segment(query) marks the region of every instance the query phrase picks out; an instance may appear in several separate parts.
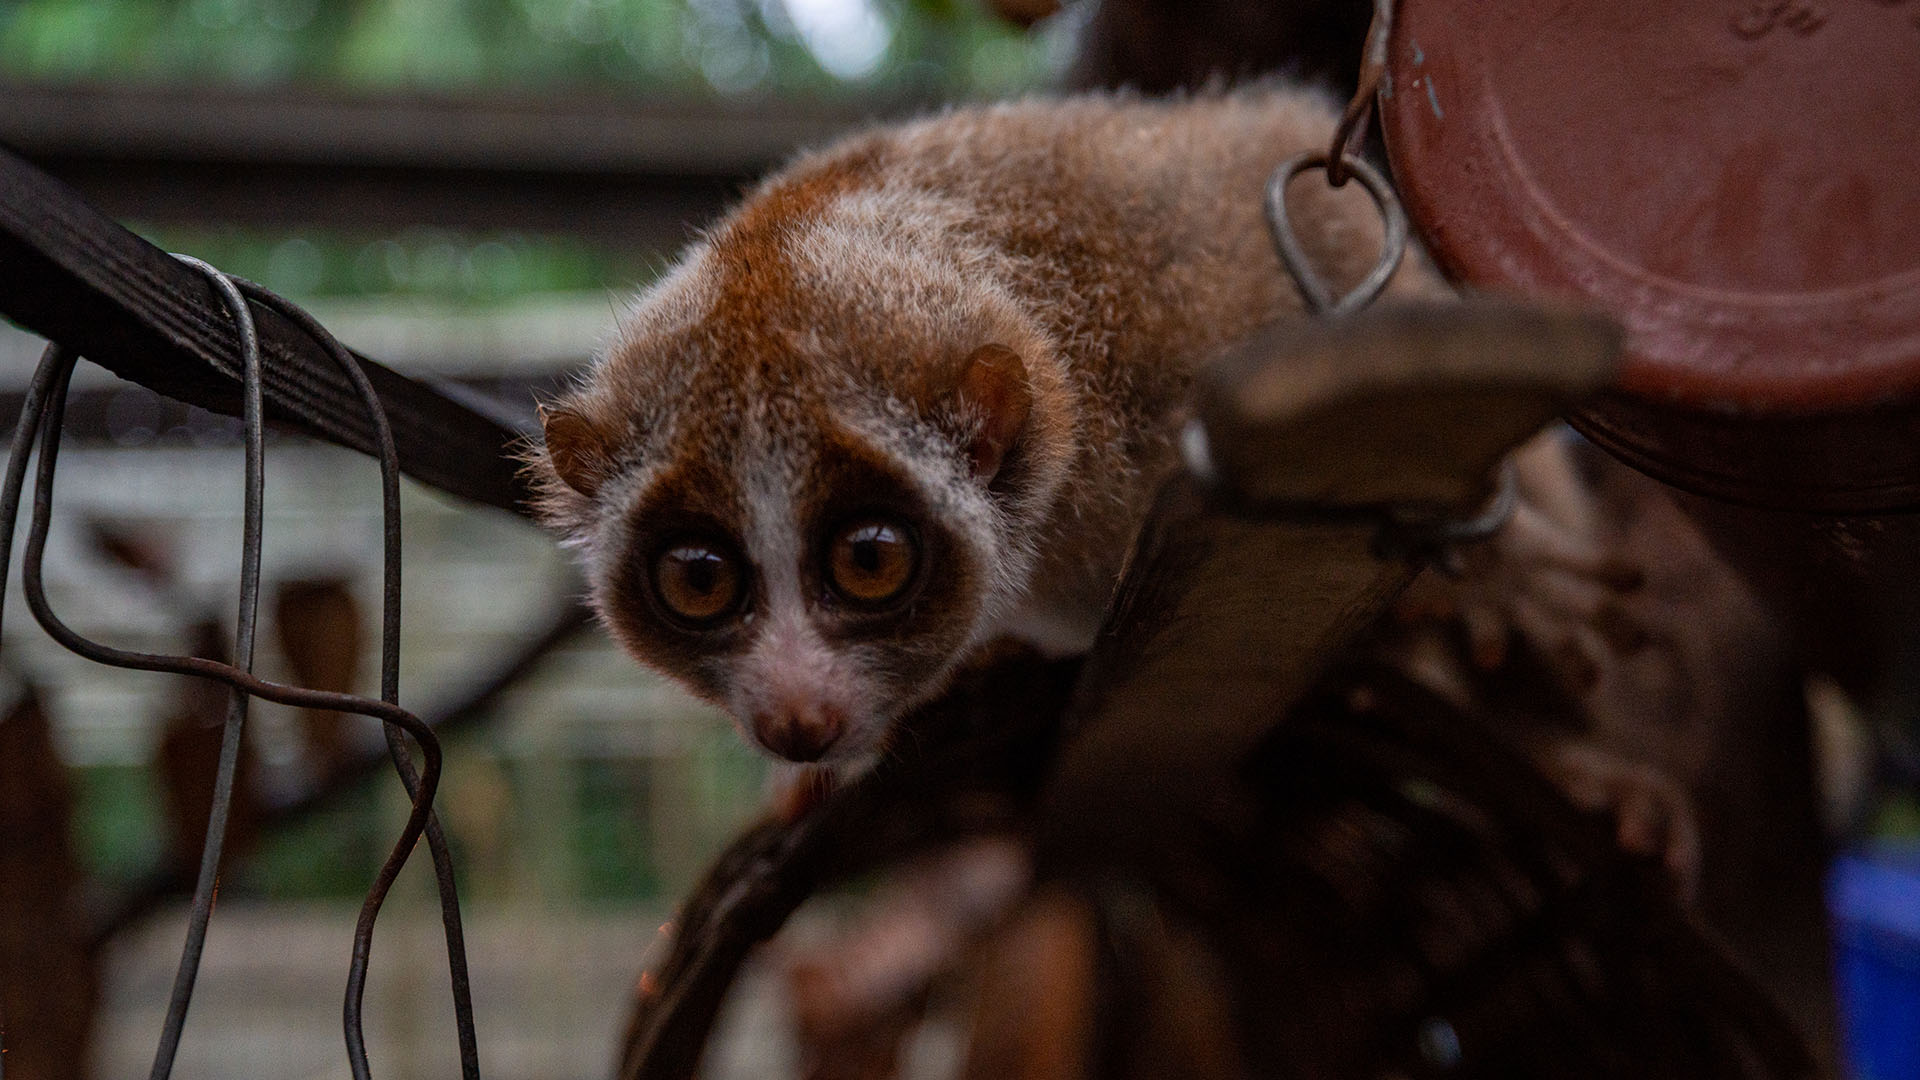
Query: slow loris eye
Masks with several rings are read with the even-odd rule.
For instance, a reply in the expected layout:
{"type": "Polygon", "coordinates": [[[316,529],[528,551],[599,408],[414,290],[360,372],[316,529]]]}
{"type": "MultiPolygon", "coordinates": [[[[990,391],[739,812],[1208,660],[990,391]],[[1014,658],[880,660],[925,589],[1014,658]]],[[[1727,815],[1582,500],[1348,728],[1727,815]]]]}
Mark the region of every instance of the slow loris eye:
{"type": "Polygon", "coordinates": [[[692,624],[712,623],[731,613],[738,605],[743,593],[741,569],[736,558],[715,546],[703,543],[686,543],[669,549],[657,557],[653,570],[655,589],[660,600],[670,613],[692,624]]]}
{"type": "Polygon", "coordinates": [[[828,575],[831,586],[844,599],[857,605],[870,606],[884,604],[899,597],[913,581],[919,560],[918,548],[907,526],[882,519],[866,519],[842,529],[834,538],[828,551],[828,575]]]}

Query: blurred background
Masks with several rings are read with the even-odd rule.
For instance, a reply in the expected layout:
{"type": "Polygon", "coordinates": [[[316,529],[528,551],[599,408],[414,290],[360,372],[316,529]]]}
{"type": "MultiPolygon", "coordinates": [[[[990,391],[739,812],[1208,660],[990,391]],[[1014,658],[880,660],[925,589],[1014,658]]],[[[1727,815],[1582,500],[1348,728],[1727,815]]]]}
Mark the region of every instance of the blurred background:
{"type": "MultiPolygon", "coordinates": [[[[0,137],[164,249],[193,254],[291,297],[352,346],[404,372],[529,415],[534,394],[586,362],[623,302],[748,181],[803,143],[941,101],[1010,95],[1059,80],[1074,52],[1075,16],[1027,33],[973,0],[11,0],[0,4],[0,137]]],[[[579,587],[562,552],[524,521],[406,487],[403,701],[427,716],[455,715],[440,802],[466,905],[483,1062],[490,1077],[605,1077],[635,979],[661,920],[716,848],[763,802],[762,767],[722,718],[639,670],[572,613],[579,587]],[[478,687],[532,656],[526,675],[481,708],[461,709],[478,687]]],[[[9,1077],[142,1075],[151,1062],[184,929],[183,879],[197,859],[223,697],[172,678],[101,669],[60,650],[34,625],[12,581],[0,658],[0,860],[34,868],[9,878],[0,934],[10,982],[9,1077]],[[98,975],[93,1031],[55,1032],[96,989],[46,975],[78,962],[98,975]]],[[[339,1010],[356,908],[406,811],[392,772],[363,767],[383,744],[372,723],[254,704],[228,866],[176,1075],[261,1080],[346,1076],[339,1010]]],[[[48,572],[53,603],[82,632],[140,651],[219,653],[232,628],[241,499],[239,422],[181,406],[84,365],[76,384],[48,572]]],[[[377,691],[378,473],[369,459],[281,434],[270,443],[260,669],[267,677],[377,691]]],[[[380,922],[367,1012],[372,1063],[383,1078],[446,1076],[458,1071],[432,879],[416,857],[380,922]]],[[[779,1016],[751,1005],[713,1067],[717,1076],[777,1073],[779,1016]]],[[[44,342],[0,322],[0,397],[10,418],[44,342]]]]}
{"type": "MultiPolygon", "coordinates": [[[[536,398],[588,361],[624,301],[753,179],[797,149],[855,127],[939,106],[1057,86],[1131,84],[1151,92],[1278,68],[1349,89],[1370,4],[1360,0],[943,0],[0,0],[0,139],[156,244],[262,283],[309,309],[346,344],[522,426],[536,398]]],[[[578,617],[578,583],[564,554],[525,521],[406,486],[402,702],[444,725],[449,758],[439,800],[465,900],[482,1058],[488,1076],[569,1079],[607,1076],[636,977],[673,902],[764,797],[765,771],[721,717],[635,667],[578,617]]],[[[33,623],[10,578],[0,662],[0,972],[13,1080],[75,1080],[142,1073],[150,1063],[179,949],[224,699],[181,680],[98,668],[55,647],[33,623]]],[[[407,809],[372,723],[255,703],[218,909],[176,1075],[213,1080],[345,1077],[339,1013],[355,910],[407,809]]],[[[220,655],[231,635],[240,543],[240,423],[172,402],[83,365],[75,385],[48,566],[51,602],[79,631],[129,649],[220,655]]],[[[280,433],[269,440],[260,671],[271,678],[372,693],[378,684],[379,528],[375,464],[346,451],[280,433]]],[[[1827,833],[1798,847],[1743,818],[1729,827],[1747,847],[1823,859],[1827,842],[1912,845],[1920,830],[1912,739],[1897,744],[1903,785],[1875,784],[1888,756],[1842,685],[1785,671],[1793,731],[1814,741],[1827,833]]],[[[455,1045],[432,881],[416,858],[382,916],[366,1013],[374,1070],[383,1079],[455,1075],[455,1045]]],[[[1907,882],[1855,864],[1834,881],[1841,972],[1920,995],[1920,909],[1907,882]]],[[[730,1015],[705,1074],[720,1080],[794,1073],[775,990],[752,983],[730,1015]]],[[[43,342],[0,321],[0,416],[13,417],[43,342]]],[[[1920,1077],[1920,1041],[1909,1013],[1889,1017],[1896,1060],[1920,1077]]],[[[1796,970],[1819,996],[1827,939],[1813,932],[1796,970]]],[[[910,1052],[931,1072],[953,1054],[952,1033],[935,1030],[910,1052]]],[[[1742,896],[1785,892],[1758,856],[1742,896]]],[[[1806,755],[1781,766],[1805,789],[1806,755]]]]}

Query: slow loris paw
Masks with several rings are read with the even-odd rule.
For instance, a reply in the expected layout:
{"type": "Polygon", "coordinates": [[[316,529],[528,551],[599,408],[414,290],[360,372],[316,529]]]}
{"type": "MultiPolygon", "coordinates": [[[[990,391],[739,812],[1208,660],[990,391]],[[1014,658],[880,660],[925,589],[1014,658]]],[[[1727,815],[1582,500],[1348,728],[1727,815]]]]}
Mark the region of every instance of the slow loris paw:
{"type": "Polygon", "coordinates": [[[1529,442],[1511,456],[1518,500],[1511,518],[1489,541],[1459,551],[1456,576],[1424,575],[1401,603],[1399,613],[1404,620],[1457,619],[1466,632],[1472,664],[1489,672],[1505,664],[1515,634],[1525,638],[1578,693],[1590,689],[1613,658],[1632,654],[1649,643],[1651,635],[1632,614],[1632,597],[1646,582],[1644,570],[1621,559],[1588,486],[1580,475],[1563,432],[1550,431],[1529,442]]]}
{"type": "Polygon", "coordinates": [[[1031,879],[1031,856],[1024,843],[1009,837],[975,837],[928,855],[895,871],[869,899],[856,921],[829,939],[809,946],[788,947],[785,957],[788,987],[806,1076],[815,1080],[867,1080],[893,1076],[901,1047],[922,1016],[933,983],[956,967],[989,931],[999,926],[1025,894],[1031,879]]]}
{"type": "Polygon", "coordinates": [[[1587,811],[1611,813],[1616,823],[1616,836],[1621,847],[1631,853],[1659,859],[1671,875],[1678,897],[1687,902],[1694,896],[1700,871],[1701,845],[1698,824],[1690,798],[1677,782],[1655,767],[1610,752],[1586,742],[1565,739],[1537,754],[1538,765],[1574,804],[1587,811]]]}

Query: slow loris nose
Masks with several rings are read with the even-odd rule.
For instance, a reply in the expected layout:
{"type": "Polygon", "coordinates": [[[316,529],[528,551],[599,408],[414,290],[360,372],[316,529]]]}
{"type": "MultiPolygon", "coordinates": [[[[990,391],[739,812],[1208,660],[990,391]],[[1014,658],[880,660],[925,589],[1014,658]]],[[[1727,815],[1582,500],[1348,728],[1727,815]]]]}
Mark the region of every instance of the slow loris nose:
{"type": "Polygon", "coordinates": [[[820,759],[840,737],[846,727],[846,717],[838,707],[816,700],[782,701],[769,710],[755,715],[751,722],[756,738],[773,753],[794,762],[811,762],[820,759]]]}

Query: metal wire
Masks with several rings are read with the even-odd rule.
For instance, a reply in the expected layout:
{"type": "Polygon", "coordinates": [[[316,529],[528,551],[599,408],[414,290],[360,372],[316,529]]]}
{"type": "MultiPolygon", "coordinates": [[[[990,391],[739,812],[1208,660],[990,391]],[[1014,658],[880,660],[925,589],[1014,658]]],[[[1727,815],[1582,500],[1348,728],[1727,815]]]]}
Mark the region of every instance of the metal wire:
{"type": "MultiPolygon", "coordinates": [[[[241,282],[246,295],[277,310],[323,346],[348,377],[374,417],[380,454],[383,513],[383,604],[381,662],[382,701],[397,704],[399,688],[399,637],[401,626],[401,544],[398,457],[383,407],[366,375],[344,346],[305,311],[257,284],[241,282]]],[[[429,809],[424,826],[441,904],[464,1080],[479,1080],[477,1048],[463,932],[449,847],[439,822],[429,809]]],[[[406,852],[397,846],[370,890],[358,921],[342,1020],[355,1080],[368,1080],[361,1016],[374,922],[386,894],[406,859],[406,852]]],[[[388,749],[406,790],[417,806],[432,804],[430,788],[422,798],[423,784],[399,731],[386,727],[388,749]]]]}
{"type": "Polygon", "coordinates": [[[1351,314],[1367,306],[1383,291],[1405,256],[1410,229],[1406,213],[1387,178],[1364,160],[1351,154],[1341,159],[1374,201],[1382,217],[1383,235],[1380,255],[1371,271],[1347,293],[1336,297],[1295,232],[1286,204],[1286,190],[1292,179],[1314,168],[1331,172],[1332,160],[1326,153],[1316,151],[1299,154],[1280,164],[1267,183],[1265,206],[1272,242],[1307,306],[1315,315],[1332,318],[1351,314]]]}
{"type": "MultiPolygon", "coordinates": [[[[243,355],[244,470],[243,545],[239,602],[233,659],[242,670],[252,670],[258,610],[264,491],[264,456],[259,345],[255,325],[245,300],[227,276],[200,260],[180,257],[210,278],[238,326],[243,355]]],[[[185,943],[177,969],[166,1020],[150,1073],[151,1080],[168,1080],[181,1036],[199,968],[218,879],[249,697],[237,689],[231,690],[218,761],[213,795],[185,943]]],[[[43,450],[44,485],[51,485],[53,451],[43,450]]],[[[68,382],[63,378],[58,385],[58,410],[63,411],[68,382]]],[[[57,444],[57,424],[47,426],[47,441],[57,444]]]]}
{"type": "Polygon", "coordinates": [[[1335,188],[1343,186],[1349,178],[1352,162],[1359,160],[1378,92],[1385,78],[1395,5],[1394,0],[1375,0],[1373,16],[1368,30],[1355,92],[1343,113],[1327,152],[1327,180],[1335,188]]]}
{"type": "Polygon", "coordinates": [[[1363,157],[1362,151],[1377,96],[1385,79],[1396,0],[1375,0],[1357,79],[1357,88],[1340,118],[1326,151],[1297,154],[1277,168],[1267,183],[1265,210],[1273,243],[1309,309],[1316,315],[1334,317],[1350,314],[1368,305],[1380,294],[1404,257],[1409,231],[1408,219],[1389,181],[1363,157]],[[1330,188],[1340,188],[1352,177],[1360,180],[1382,215],[1384,234],[1380,257],[1368,275],[1344,296],[1336,297],[1307,254],[1292,225],[1286,206],[1286,188],[1295,177],[1315,168],[1321,169],[1330,188]]]}
{"type": "Polygon", "coordinates": [[[247,699],[253,696],[284,705],[366,715],[385,724],[389,750],[412,804],[405,826],[370,888],[356,925],[343,1017],[350,1067],[356,1080],[370,1080],[362,1030],[364,991],[374,927],[383,900],[421,835],[427,835],[442,905],[463,1077],[475,1080],[480,1076],[467,965],[452,866],[443,833],[430,809],[443,762],[432,728],[398,705],[398,639],[401,595],[398,460],[386,414],[365,375],[346,350],[302,310],[257,285],[224,274],[197,260],[184,259],[213,279],[238,326],[242,343],[247,465],[241,597],[234,665],[201,658],[130,652],[91,641],[68,627],[53,611],[45,596],[43,564],[68,387],[77,357],[56,343],[48,348],[30,384],[12,444],[0,499],[0,570],[8,566],[32,439],[41,439],[30,527],[22,571],[27,602],[39,624],[60,644],[84,658],[110,666],[207,678],[233,689],[209,825],[182,958],[151,1077],[162,1080],[170,1074],[188,1008],[212,907],[247,699]],[[259,679],[249,671],[257,609],[263,467],[260,355],[247,299],[272,308],[299,325],[328,351],[356,387],[376,430],[382,478],[383,545],[382,699],[287,686],[259,679]],[[425,763],[417,769],[402,733],[418,742],[425,763]]]}
{"type": "MultiPolygon", "coordinates": [[[[1405,258],[1411,232],[1409,219],[1389,179],[1360,155],[1376,97],[1385,77],[1396,0],[1376,0],[1355,93],[1339,121],[1327,150],[1298,153],[1277,167],[1266,184],[1264,207],[1272,243],[1310,313],[1321,318],[1340,318],[1361,311],[1380,296],[1405,258]],[[1342,187],[1350,177],[1359,180],[1381,215],[1383,231],[1380,253],[1370,271],[1346,293],[1338,295],[1316,266],[1295,228],[1287,207],[1287,191],[1292,179],[1319,169],[1330,187],[1342,187]]],[[[1489,538],[1503,528],[1518,503],[1511,465],[1507,466],[1489,507],[1469,519],[1439,517],[1390,506],[1342,506],[1284,501],[1253,504],[1227,496],[1219,501],[1231,511],[1274,520],[1319,521],[1374,520],[1378,526],[1372,547],[1377,558],[1408,559],[1448,567],[1457,547],[1489,538]]],[[[1190,471],[1219,493],[1205,427],[1195,421],[1182,433],[1182,452],[1190,471]]]]}

